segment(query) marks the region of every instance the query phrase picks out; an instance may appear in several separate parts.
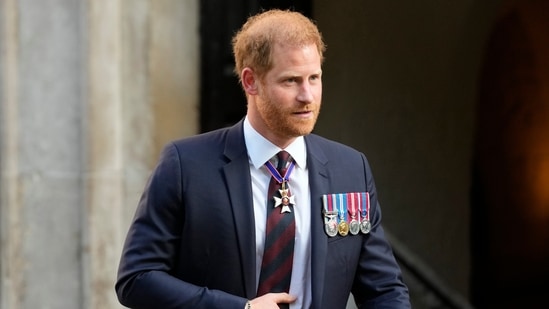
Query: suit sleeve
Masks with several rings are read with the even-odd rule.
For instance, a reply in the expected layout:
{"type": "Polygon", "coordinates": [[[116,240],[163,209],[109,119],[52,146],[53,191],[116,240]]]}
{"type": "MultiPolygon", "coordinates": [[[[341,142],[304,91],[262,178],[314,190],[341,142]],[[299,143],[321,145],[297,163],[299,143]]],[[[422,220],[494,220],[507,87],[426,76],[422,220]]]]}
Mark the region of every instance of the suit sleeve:
{"type": "Polygon", "coordinates": [[[386,239],[381,223],[381,214],[380,205],[377,198],[377,193],[373,177],[368,163],[364,155],[362,155],[367,184],[367,190],[370,194],[371,210],[370,219],[372,224],[372,228],[371,232],[363,237],[363,241],[360,258],[353,287],[353,295],[357,304],[362,309],[368,308],[385,309],[401,309],[411,308],[407,286],[403,283],[401,271],[395,259],[390,245],[386,239]]]}
{"type": "Polygon", "coordinates": [[[245,305],[246,299],[217,290],[210,289],[186,282],[174,276],[177,254],[180,250],[180,237],[183,227],[185,212],[183,202],[182,184],[180,156],[175,145],[170,144],[163,150],[159,163],[149,179],[137,208],[135,216],[128,232],[119,266],[117,283],[115,287],[120,303],[130,308],[140,309],[155,308],[171,309],[200,308],[229,308],[242,309],[245,305]]]}

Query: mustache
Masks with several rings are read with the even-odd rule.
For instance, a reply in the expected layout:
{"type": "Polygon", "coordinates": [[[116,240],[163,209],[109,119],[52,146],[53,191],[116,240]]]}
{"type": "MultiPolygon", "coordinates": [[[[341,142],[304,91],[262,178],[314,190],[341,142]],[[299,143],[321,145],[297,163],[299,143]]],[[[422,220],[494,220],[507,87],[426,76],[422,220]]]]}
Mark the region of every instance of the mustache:
{"type": "Polygon", "coordinates": [[[293,109],[292,112],[295,113],[302,113],[311,112],[315,112],[320,110],[320,106],[312,104],[308,104],[300,108],[293,109]]]}

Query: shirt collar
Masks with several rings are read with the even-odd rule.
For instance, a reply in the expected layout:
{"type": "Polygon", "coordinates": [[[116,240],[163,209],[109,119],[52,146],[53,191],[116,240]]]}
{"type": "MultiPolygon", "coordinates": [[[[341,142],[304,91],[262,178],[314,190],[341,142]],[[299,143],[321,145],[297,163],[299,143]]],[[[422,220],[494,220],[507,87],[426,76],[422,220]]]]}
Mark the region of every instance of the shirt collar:
{"type": "Polygon", "coordinates": [[[256,131],[251,125],[246,115],[244,122],[244,137],[249,159],[255,168],[259,169],[269,160],[276,155],[279,151],[284,150],[288,152],[294,160],[298,168],[305,169],[306,167],[306,160],[307,156],[306,151],[306,145],[303,136],[296,138],[289,146],[284,149],[282,149],[272,143],[256,131]]]}

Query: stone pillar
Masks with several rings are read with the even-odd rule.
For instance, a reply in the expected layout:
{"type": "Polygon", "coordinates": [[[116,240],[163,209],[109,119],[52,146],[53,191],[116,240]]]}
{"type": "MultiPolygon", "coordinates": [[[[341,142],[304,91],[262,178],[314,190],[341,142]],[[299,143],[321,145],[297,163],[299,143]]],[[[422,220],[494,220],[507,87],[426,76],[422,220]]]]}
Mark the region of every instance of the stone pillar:
{"type": "Polygon", "coordinates": [[[154,0],[51,0],[45,1],[19,0],[2,0],[0,4],[0,128],[0,237],[0,309],[41,308],[119,308],[113,288],[123,240],[143,186],[163,144],[173,138],[195,134],[198,130],[198,48],[198,1],[154,0]]]}
{"type": "Polygon", "coordinates": [[[0,223],[1,227],[1,308],[79,308],[81,304],[81,242],[82,182],[81,171],[83,162],[82,133],[82,45],[80,17],[80,4],[75,1],[24,1],[6,0],[1,2],[2,38],[2,102],[1,106],[2,146],[0,223]]]}
{"type": "Polygon", "coordinates": [[[87,0],[88,39],[87,78],[86,138],[87,156],[85,164],[85,189],[86,193],[84,215],[84,253],[83,258],[87,261],[83,265],[86,304],[91,308],[114,308],[118,305],[112,292],[113,280],[112,274],[116,273],[116,259],[121,245],[120,228],[124,198],[122,189],[123,167],[123,133],[122,88],[121,69],[122,65],[121,48],[121,2],[109,0],[87,0]]]}
{"type": "Polygon", "coordinates": [[[116,272],[124,236],[145,182],[162,146],[170,139],[197,133],[198,123],[198,18],[198,6],[196,2],[140,0],[136,1],[88,0],[89,47],[88,114],[87,123],[89,155],[86,168],[87,196],[86,218],[88,227],[86,241],[90,261],[85,272],[89,277],[89,295],[92,308],[113,308],[117,303],[113,293],[113,276],[116,272]]]}

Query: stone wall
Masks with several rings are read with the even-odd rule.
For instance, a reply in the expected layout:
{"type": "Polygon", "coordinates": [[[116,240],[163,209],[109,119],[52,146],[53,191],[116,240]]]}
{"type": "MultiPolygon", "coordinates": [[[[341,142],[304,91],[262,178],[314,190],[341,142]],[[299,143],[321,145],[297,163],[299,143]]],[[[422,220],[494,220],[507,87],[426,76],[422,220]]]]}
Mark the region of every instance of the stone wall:
{"type": "Polygon", "coordinates": [[[198,130],[198,1],[139,0],[127,1],[101,0],[53,0],[49,1],[5,0],[0,3],[1,38],[0,93],[1,156],[0,203],[1,256],[0,261],[0,309],[39,308],[118,308],[113,287],[123,239],[145,181],[163,144],[173,138],[195,134],[198,130]]]}

